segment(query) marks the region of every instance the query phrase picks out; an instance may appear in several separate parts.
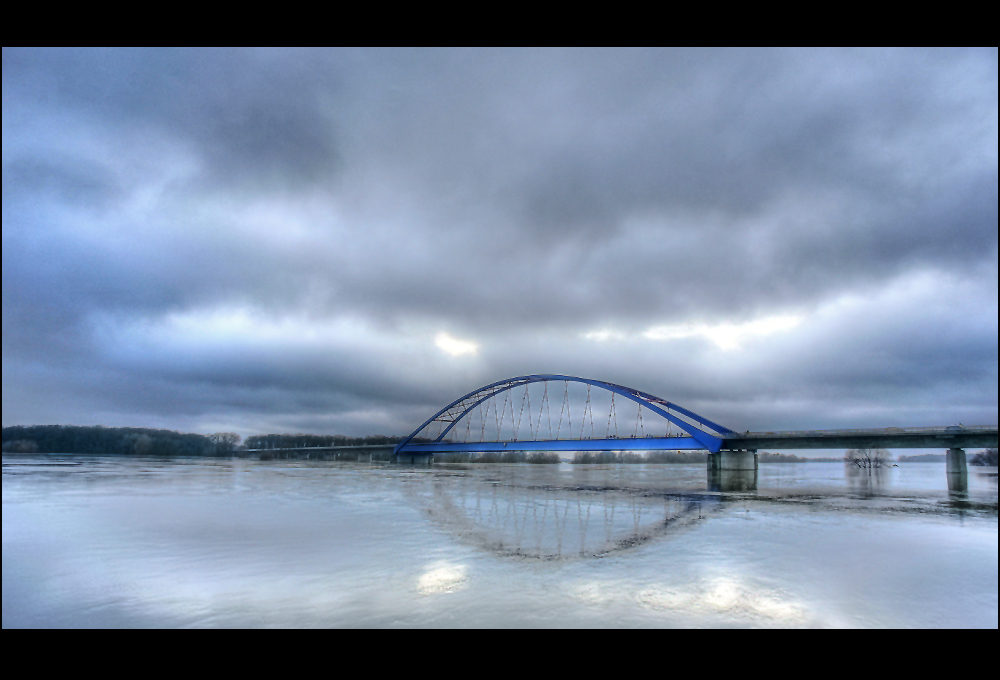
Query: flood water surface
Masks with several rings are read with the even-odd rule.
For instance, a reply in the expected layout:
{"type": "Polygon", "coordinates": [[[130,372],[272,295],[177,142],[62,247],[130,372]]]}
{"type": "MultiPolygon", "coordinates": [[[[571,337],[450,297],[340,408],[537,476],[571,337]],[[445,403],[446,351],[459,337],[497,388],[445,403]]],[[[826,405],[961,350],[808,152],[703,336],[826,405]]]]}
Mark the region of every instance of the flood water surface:
{"type": "Polygon", "coordinates": [[[701,466],[443,465],[426,468],[299,461],[163,460],[110,457],[4,455],[2,483],[2,627],[968,627],[997,628],[997,469],[972,469],[966,481],[947,480],[943,464],[907,464],[868,475],[833,463],[762,465],[757,476],[710,477],[701,466]]]}

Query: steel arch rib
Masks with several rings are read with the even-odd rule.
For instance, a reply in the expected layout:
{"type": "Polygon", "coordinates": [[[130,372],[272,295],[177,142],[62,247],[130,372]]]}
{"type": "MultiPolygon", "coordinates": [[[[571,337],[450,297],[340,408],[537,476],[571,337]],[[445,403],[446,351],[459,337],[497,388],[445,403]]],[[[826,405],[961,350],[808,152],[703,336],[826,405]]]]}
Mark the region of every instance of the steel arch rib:
{"type": "Polygon", "coordinates": [[[423,429],[456,406],[480,393],[487,392],[486,396],[476,400],[462,411],[436,439],[434,443],[439,443],[453,428],[477,406],[491,397],[518,387],[536,382],[575,382],[594,386],[620,395],[638,404],[643,405],[683,430],[708,450],[714,453],[721,448],[722,438],[708,433],[686,422],[675,417],[664,409],[672,409],[721,434],[731,434],[732,431],[689,410],[650,394],[619,385],[602,381],[562,375],[533,375],[512,378],[495,382],[473,391],[454,401],[426,421],[396,446],[395,453],[403,448],[423,429]]]}

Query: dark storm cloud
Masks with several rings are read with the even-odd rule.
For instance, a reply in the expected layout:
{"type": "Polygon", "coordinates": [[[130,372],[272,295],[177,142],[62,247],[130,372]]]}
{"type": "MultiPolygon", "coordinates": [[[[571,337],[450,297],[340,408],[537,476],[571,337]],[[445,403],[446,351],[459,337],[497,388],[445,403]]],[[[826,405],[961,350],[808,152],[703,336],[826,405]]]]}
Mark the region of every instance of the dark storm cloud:
{"type": "Polygon", "coordinates": [[[658,389],[745,421],[850,419],[852,405],[889,401],[914,410],[932,393],[996,420],[997,50],[528,50],[524,51],[26,50],[3,48],[3,298],[4,424],[93,411],[121,421],[130,414],[175,414],[178,428],[225,422],[389,431],[477,382],[530,372],[570,371],[658,389]],[[674,324],[738,324],[781,313],[802,316],[802,328],[747,347],[740,362],[696,337],[655,343],[641,338],[650,327],[674,324]],[[444,359],[432,340],[441,331],[482,345],[475,358],[444,359]],[[850,296],[884,300],[881,307],[834,308],[850,296]],[[629,340],[602,344],[580,336],[603,328],[629,340]],[[911,291],[900,282],[925,281],[911,291]]]}
{"type": "Polygon", "coordinates": [[[4,106],[14,100],[39,106],[69,109],[82,116],[93,116],[110,126],[160,127],[184,140],[195,142],[218,178],[245,179],[248,174],[273,178],[306,179],[331,171],[337,157],[332,128],[318,103],[336,89],[335,73],[316,74],[311,68],[311,54],[207,49],[95,49],[20,50],[5,48],[3,52],[4,106]]]}

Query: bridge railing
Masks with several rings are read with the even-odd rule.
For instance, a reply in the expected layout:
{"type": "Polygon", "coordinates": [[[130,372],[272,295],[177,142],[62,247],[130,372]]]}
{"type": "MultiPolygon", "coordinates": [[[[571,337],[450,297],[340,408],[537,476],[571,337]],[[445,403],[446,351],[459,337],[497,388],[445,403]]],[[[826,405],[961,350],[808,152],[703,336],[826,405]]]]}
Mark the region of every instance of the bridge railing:
{"type": "Polygon", "coordinates": [[[728,434],[724,439],[735,439],[749,437],[791,438],[806,436],[812,437],[875,434],[953,434],[957,433],[984,434],[997,432],[997,426],[961,426],[933,427],[920,427],[860,429],[820,430],[798,431],[762,431],[728,434]]]}

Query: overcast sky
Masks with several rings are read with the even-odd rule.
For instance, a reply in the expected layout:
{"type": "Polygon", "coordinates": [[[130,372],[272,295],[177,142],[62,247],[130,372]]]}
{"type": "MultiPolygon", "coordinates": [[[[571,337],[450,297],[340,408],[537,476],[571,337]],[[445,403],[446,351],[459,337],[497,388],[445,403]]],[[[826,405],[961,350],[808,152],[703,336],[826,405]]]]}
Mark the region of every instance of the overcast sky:
{"type": "Polygon", "coordinates": [[[2,51],[2,425],[55,423],[161,427],[195,432],[405,434],[451,400],[488,382],[531,373],[562,373],[621,383],[679,403],[735,430],[996,424],[998,399],[998,48],[963,50],[23,50],[2,51]]]}

